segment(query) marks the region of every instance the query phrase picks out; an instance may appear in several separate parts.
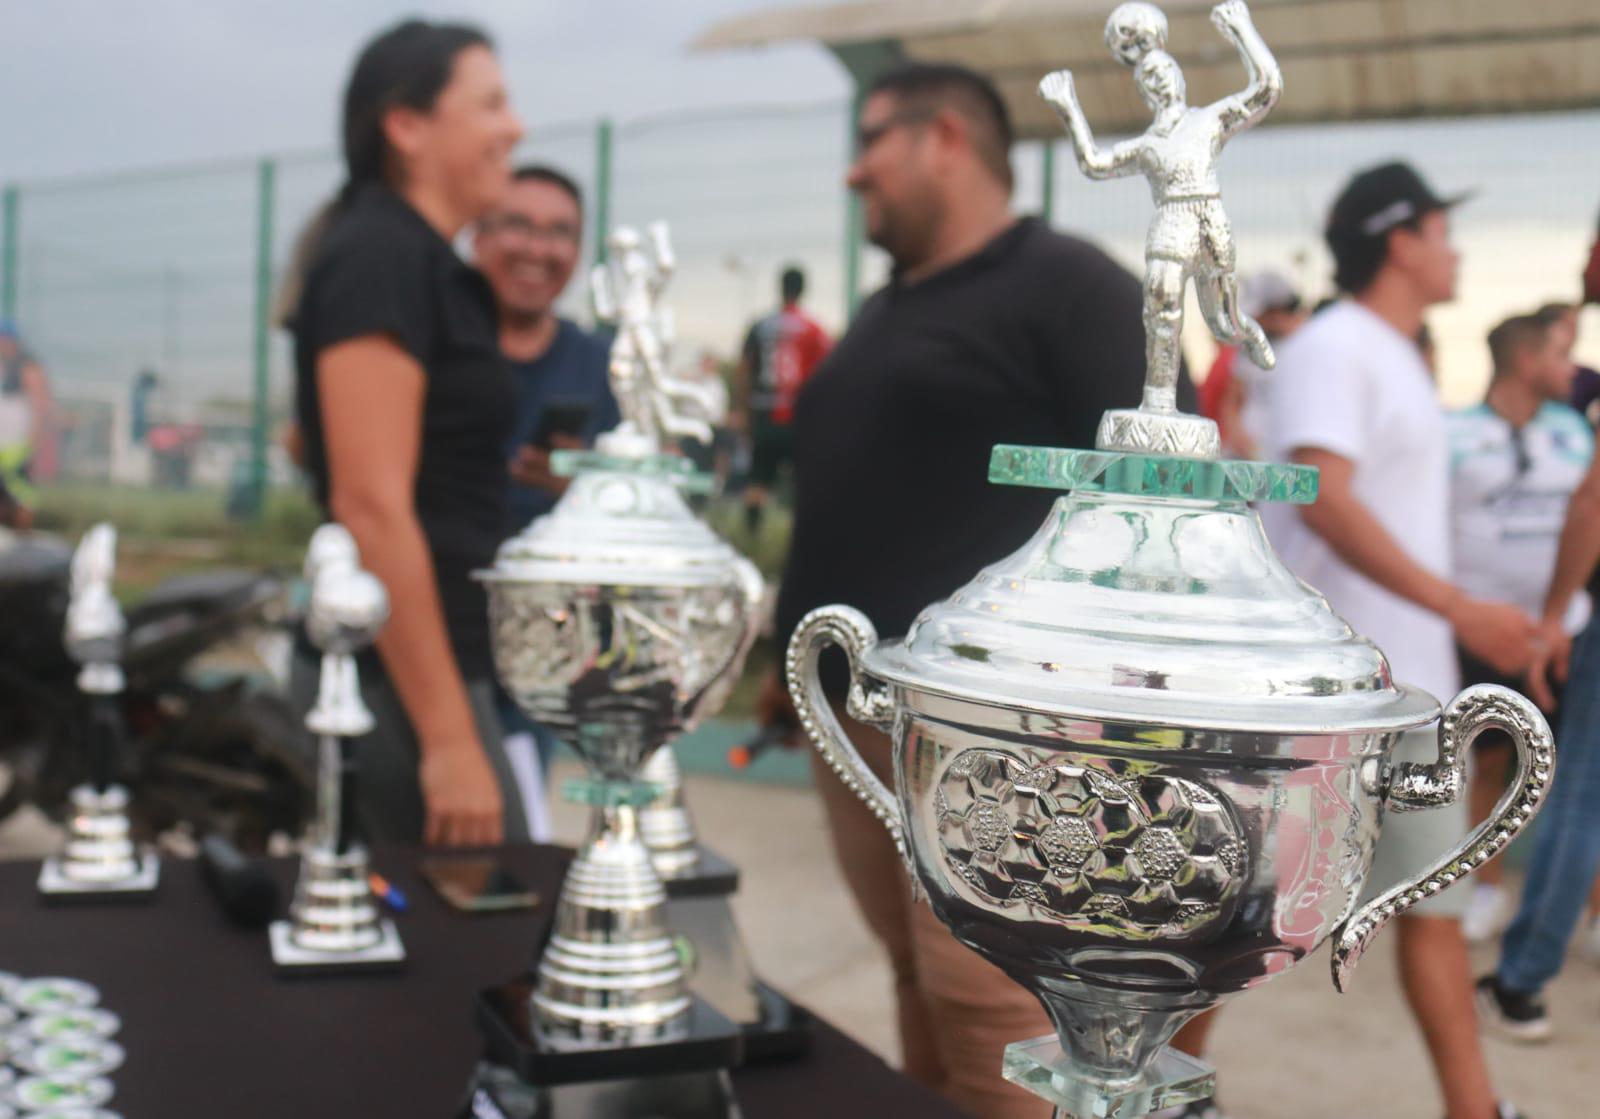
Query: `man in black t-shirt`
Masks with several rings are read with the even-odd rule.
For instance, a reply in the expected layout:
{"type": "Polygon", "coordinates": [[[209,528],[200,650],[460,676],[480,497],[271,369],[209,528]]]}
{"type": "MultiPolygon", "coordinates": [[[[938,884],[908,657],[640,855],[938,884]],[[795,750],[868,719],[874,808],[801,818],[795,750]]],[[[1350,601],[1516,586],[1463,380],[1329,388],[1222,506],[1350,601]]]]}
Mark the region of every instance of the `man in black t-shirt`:
{"type": "MultiPolygon", "coordinates": [[[[997,442],[1092,448],[1099,417],[1108,408],[1137,406],[1143,384],[1144,352],[1140,282],[1093,246],[1011,214],[1010,125],[1002,101],[985,78],[956,67],[915,65],[891,72],[874,85],[860,111],[857,154],[847,182],[861,197],[868,237],[891,255],[895,270],[887,287],[873,295],[799,396],[794,422],[796,503],[792,544],[777,612],[780,642],[813,607],[842,602],[864,610],[884,637],[903,634],[920,608],[948,596],[986,565],[1020,547],[1043,523],[1054,496],[1045,491],[988,485],[989,450],[997,442]]],[[[819,765],[817,777],[845,874],[869,923],[888,948],[895,974],[906,1070],[978,1116],[1036,1115],[1038,1099],[1000,1080],[1003,1045],[1049,1031],[1045,1015],[1029,994],[952,937],[925,907],[913,905],[889,837],[832,774],[819,765]]],[[[891,745],[885,735],[854,725],[851,733],[868,762],[887,780],[891,745]]],[[[774,677],[764,693],[765,715],[777,721],[785,696],[774,677]]],[[[1193,409],[1193,391],[1183,379],[1180,405],[1193,409]]]]}

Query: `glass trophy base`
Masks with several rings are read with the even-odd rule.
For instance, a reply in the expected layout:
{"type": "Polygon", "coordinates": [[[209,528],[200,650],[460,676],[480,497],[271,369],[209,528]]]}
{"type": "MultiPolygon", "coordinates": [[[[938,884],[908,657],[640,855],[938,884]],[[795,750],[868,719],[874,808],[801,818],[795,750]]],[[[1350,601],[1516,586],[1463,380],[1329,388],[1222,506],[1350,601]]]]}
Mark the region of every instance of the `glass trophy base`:
{"type": "Polygon", "coordinates": [[[740,1119],[740,1112],[727,1071],[720,1070],[548,1087],[526,1084],[509,1068],[486,1062],[479,1066],[460,1119],[638,1119],[642,1116],[663,1119],[740,1119]]]}
{"type": "Polygon", "coordinates": [[[134,858],[134,871],[120,877],[108,879],[87,878],[69,873],[65,860],[59,856],[51,856],[43,861],[36,886],[41,896],[47,901],[141,901],[153,899],[159,884],[160,857],[152,853],[145,853],[134,858]]]}
{"type": "Polygon", "coordinates": [[[1140,1080],[1113,1088],[1084,1074],[1062,1051],[1055,1034],[1009,1045],[1004,1053],[1002,1077],[1055,1105],[1055,1119],[1141,1119],[1156,1111],[1210,1098],[1215,1093],[1215,1071],[1210,1065],[1170,1047],[1162,1048],[1140,1080]]]}
{"type": "Polygon", "coordinates": [[[564,1084],[647,1079],[694,1072],[714,1072],[738,1066],[743,1057],[743,1036],[739,1027],[704,999],[691,995],[690,1006],[681,1023],[660,1039],[589,1043],[550,1039],[541,1033],[531,1011],[536,980],[528,976],[479,992],[474,1012],[490,1061],[507,1068],[527,1085],[547,1088],[564,1084]]]}
{"type": "Polygon", "coordinates": [[[1109,451],[1095,451],[999,444],[992,449],[988,476],[991,483],[1088,492],[1204,500],[1306,504],[1316,501],[1320,475],[1315,467],[1292,464],[1200,459],[1109,451]]]}
{"type": "Polygon", "coordinates": [[[660,787],[651,782],[610,780],[586,776],[570,778],[562,783],[561,797],[570,803],[602,808],[624,807],[641,808],[653,802],[660,794],[660,787]]]}
{"type": "Polygon", "coordinates": [[[382,918],[379,922],[380,938],[376,943],[364,948],[339,951],[310,949],[294,942],[292,921],[274,921],[268,929],[273,962],[281,975],[309,975],[398,970],[404,966],[406,955],[396,927],[391,920],[382,918]]]}

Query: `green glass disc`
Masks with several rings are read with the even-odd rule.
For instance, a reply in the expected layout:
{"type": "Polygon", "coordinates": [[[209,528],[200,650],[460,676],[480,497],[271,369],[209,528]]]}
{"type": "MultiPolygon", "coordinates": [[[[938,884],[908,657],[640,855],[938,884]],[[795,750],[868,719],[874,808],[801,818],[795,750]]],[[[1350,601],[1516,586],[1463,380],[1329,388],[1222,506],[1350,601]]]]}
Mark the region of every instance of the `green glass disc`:
{"type": "Polygon", "coordinates": [[[1318,469],[1294,464],[1198,459],[1113,452],[1050,448],[1000,444],[992,449],[988,480],[997,484],[1132,495],[1230,501],[1309,504],[1317,500],[1318,469]]]}
{"type": "Polygon", "coordinates": [[[662,454],[635,456],[608,454],[591,450],[558,450],[551,454],[551,470],[558,476],[571,477],[580,473],[601,472],[635,474],[667,478],[686,493],[710,493],[714,487],[714,476],[696,470],[694,463],[683,456],[662,454]]]}

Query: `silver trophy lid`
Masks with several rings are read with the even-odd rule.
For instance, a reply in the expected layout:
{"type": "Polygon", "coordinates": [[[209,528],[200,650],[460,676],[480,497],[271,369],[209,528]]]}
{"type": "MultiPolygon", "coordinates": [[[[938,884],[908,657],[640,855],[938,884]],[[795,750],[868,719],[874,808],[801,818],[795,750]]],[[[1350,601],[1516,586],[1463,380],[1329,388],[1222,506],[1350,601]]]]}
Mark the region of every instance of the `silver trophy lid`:
{"type": "Polygon", "coordinates": [[[1149,3],[1123,4],[1109,18],[1105,37],[1114,57],[1128,67],[1155,120],[1147,133],[1103,149],[1095,144],[1067,71],[1047,76],[1039,90],[1064,118],[1082,169],[1093,178],[1145,174],[1156,206],[1146,246],[1145,315],[1148,362],[1143,400],[1138,408],[1106,413],[1094,451],[997,446],[991,464],[990,481],[1070,490],[1028,546],[985,570],[951,598],[924,610],[903,640],[878,645],[863,661],[870,674],[918,691],[1058,717],[1222,730],[1332,734],[1397,729],[1433,720],[1440,710],[1431,696],[1396,685],[1383,654],[1333,613],[1326,600],[1290,573],[1273,551],[1250,502],[1315,500],[1316,471],[1295,465],[1220,461],[1215,423],[1175,408],[1184,291],[1192,280],[1208,325],[1221,343],[1237,345],[1265,368],[1274,360],[1262,329],[1238,309],[1232,237],[1217,181],[1216,162],[1224,142],[1264,117],[1283,90],[1278,67],[1240,0],[1216,5],[1211,21],[1240,54],[1248,79],[1245,90],[1207,106],[1188,106],[1182,71],[1165,49],[1166,19],[1149,3]]]}
{"type": "MultiPolygon", "coordinates": [[[[1163,726],[1293,733],[1353,733],[1418,725],[1437,717],[1439,704],[1423,692],[1396,686],[1383,654],[1336,615],[1323,597],[1293,575],[1274,554],[1258,518],[1239,489],[1168,485],[1187,496],[1141,492],[1117,471],[1150,466],[1140,457],[1079,453],[1085,474],[1114,461],[1056,503],[1049,518],[1028,545],[987,569],[948,599],[923,610],[903,640],[881,644],[865,657],[871,674],[916,690],[1050,715],[1163,726]]],[[[992,480],[1038,484],[1042,479],[1017,468],[1049,454],[1030,448],[997,448],[992,480]]],[[[1057,470],[1074,452],[1055,452],[1057,470]]],[[[1239,464],[1211,463],[1217,471],[1239,464]]]]}
{"type": "Polygon", "coordinates": [[[691,512],[670,475],[590,469],[579,474],[555,507],[501,546],[493,569],[481,576],[487,580],[629,586],[701,586],[725,583],[740,560],[737,552],[691,512]]]}

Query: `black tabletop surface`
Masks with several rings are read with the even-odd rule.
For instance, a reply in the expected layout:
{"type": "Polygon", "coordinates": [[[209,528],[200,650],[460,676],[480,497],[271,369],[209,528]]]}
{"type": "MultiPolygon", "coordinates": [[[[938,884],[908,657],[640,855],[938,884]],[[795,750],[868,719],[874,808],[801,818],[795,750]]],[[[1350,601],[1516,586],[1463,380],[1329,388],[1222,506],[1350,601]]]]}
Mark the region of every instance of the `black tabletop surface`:
{"type": "MultiPolygon", "coordinates": [[[[411,909],[397,919],[408,954],[407,968],[396,974],[281,979],[273,969],[265,933],[233,928],[209,895],[194,863],[167,859],[158,898],[147,904],[43,905],[34,892],[37,863],[0,864],[0,969],[25,976],[64,975],[86,980],[101,988],[103,1005],[121,1015],[126,1063],[112,1076],[118,1092],[111,1105],[128,1119],[356,1119],[447,1119],[459,1105],[482,1046],[472,1020],[474,993],[526,970],[549,913],[549,901],[532,913],[468,916],[447,909],[416,874],[417,850],[389,847],[375,852],[373,866],[407,894],[411,909]]],[[[747,1119],[840,1119],[911,1115],[924,1119],[957,1119],[959,1112],[820,1020],[810,1054],[803,1058],[747,1066],[734,1072],[736,1092],[747,1119]]],[[[547,900],[555,896],[569,853],[554,846],[518,846],[499,852],[511,867],[547,900]]],[[[295,869],[291,860],[273,864],[287,894],[295,869]]]]}

